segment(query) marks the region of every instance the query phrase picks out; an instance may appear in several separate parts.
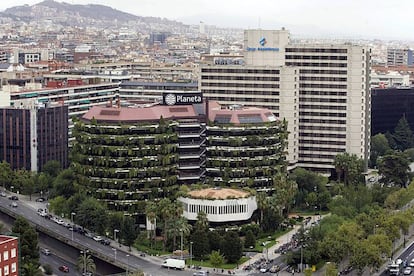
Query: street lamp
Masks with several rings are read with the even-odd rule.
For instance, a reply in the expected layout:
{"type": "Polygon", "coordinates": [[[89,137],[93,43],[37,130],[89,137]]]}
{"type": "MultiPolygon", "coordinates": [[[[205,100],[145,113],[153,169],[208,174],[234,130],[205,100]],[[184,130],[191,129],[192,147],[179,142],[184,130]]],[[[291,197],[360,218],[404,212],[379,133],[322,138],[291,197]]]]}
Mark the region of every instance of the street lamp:
{"type": "Polygon", "coordinates": [[[112,248],[114,251],[114,257],[116,263],[117,255],[117,249],[116,248],[112,248]]]}
{"type": "Polygon", "coordinates": [[[117,240],[116,239],[116,233],[119,233],[119,230],[118,229],[114,229],[114,238],[115,244],[117,240]]]}
{"type": "Polygon", "coordinates": [[[87,266],[86,261],[86,253],[90,251],[86,250],[83,250],[85,251],[80,251],[81,254],[83,254],[83,270],[85,276],[86,274],[86,264],[87,266]]]}
{"type": "Polygon", "coordinates": [[[77,215],[76,214],[75,212],[71,212],[71,217],[72,227],[72,231],[71,229],[72,235],[71,233],[72,237],[72,241],[73,241],[73,237],[74,227],[74,221],[73,216],[77,215]]]}
{"type": "Polygon", "coordinates": [[[181,238],[181,259],[183,259],[183,232],[184,231],[180,230],[181,238]]]}
{"type": "Polygon", "coordinates": [[[129,256],[131,255],[128,254],[126,255],[127,261],[126,276],[130,275],[129,274],[129,256]]]}
{"type": "Polygon", "coordinates": [[[190,241],[190,268],[192,265],[192,247],[193,243],[194,242],[190,241]]]}

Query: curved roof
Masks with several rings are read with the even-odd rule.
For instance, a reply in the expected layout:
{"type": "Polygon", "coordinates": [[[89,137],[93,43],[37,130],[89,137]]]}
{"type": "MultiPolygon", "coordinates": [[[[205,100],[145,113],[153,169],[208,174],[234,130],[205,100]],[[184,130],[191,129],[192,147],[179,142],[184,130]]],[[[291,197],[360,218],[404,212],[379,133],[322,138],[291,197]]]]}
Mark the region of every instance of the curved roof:
{"type": "Polygon", "coordinates": [[[233,189],[227,188],[208,188],[206,189],[190,191],[188,194],[191,198],[198,198],[203,199],[201,198],[218,199],[239,198],[244,198],[250,195],[250,193],[240,190],[233,189]]]}

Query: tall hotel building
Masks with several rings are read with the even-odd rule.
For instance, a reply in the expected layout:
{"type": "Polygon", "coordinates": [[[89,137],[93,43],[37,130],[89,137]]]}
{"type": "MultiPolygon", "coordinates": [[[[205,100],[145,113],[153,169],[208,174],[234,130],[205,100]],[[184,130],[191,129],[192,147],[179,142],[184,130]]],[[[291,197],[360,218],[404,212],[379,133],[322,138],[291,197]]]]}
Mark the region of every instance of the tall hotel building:
{"type": "Polygon", "coordinates": [[[288,121],[288,160],[290,169],[299,166],[330,175],[333,166],[333,161],[336,155],[345,152],[356,155],[368,161],[370,134],[370,102],[369,85],[370,63],[370,49],[361,46],[349,44],[293,44],[290,40],[289,31],[284,30],[246,30],[244,35],[245,59],[244,65],[202,65],[199,86],[205,98],[217,101],[222,104],[238,104],[268,108],[277,116],[288,121]]]}

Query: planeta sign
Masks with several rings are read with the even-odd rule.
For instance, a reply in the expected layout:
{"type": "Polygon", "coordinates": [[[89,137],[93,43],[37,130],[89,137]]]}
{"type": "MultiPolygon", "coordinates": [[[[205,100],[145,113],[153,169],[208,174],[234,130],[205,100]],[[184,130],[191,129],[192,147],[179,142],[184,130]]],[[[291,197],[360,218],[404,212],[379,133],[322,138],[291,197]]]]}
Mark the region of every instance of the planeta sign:
{"type": "Polygon", "coordinates": [[[203,102],[202,97],[202,93],[164,93],[163,96],[163,100],[164,104],[172,106],[173,105],[182,105],[199,104],[203,102]]]}

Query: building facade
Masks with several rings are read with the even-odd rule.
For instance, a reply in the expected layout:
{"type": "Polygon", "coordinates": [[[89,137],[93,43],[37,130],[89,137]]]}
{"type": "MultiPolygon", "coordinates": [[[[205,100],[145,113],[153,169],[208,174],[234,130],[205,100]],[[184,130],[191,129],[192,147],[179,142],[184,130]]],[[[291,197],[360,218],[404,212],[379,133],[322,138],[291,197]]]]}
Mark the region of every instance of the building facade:
{"type": "Polygon", "coordinates": [[[388,48],[387,51],[387,65],[390,66],[409,66],[413,65],[414,58],[413,57],[413,53],[412,49],[406,48],[388,48]]]}
{"type": "Polygon", "coordinates": [[[248,192],[236,189],[222,188],[217,187],[215,188],[211,188],[191,191],[184,197],[179,197],[178,201],[182,203],[183,207],[183,216],[190,221],[196,221],[199,212],[204,212],[207,216],[208,221],[211,223],[218,223],[239,222],[248,221],[252,216],[257,207],[256,197],[248,192]]]}
{"type": "Polygon", "coordinates": [[[41,171],[44,164],[50,161],[55,160],[59,162],[64,169],[68,166],[68,107],[61,104],[39,104],[34,101],[15,101],[16,106],[0,108],[0,138],[2,142],[0,145],[0,159],[9,163],[12,169],[24,169],[32,171],[41,171]]]}
{"type": "Polygon", "coordinates": [[[19,276],[19,242],[18,238],[10,236],[0,235],[0,275],[19,276]]]}
{"type": "Polygon", "coordinates": [[[407,120],[411,129],[414,130],[414,111],[412,107],[414,104],[414,87],[406,87],[402,88],[372,89],[371,103],[372,107],[372,136],[381,133],[385,134],[388,132],[393,133],[395,128],[400,120],[404,115],[407,120]]]}
{"type": "Polygon", "coordinates": [[[333,160],[338,153],[348,152],[368,161],[370,134],[370,95],[369,91],[370,59],[370,49],[359,45],[343,44],[295,44],[290,41],[289,32],[285,30],[276,31],[270,30],[246,30],[244,43],[245,51],[245,66],[202,65],[199,84],[200,90],[207,99],[213,99],[225,104],[238,104],[268,108],[279,117],[288,121],[288,161],[291,168],[298,166],[329,174],[333,168],[333,160]]]}

